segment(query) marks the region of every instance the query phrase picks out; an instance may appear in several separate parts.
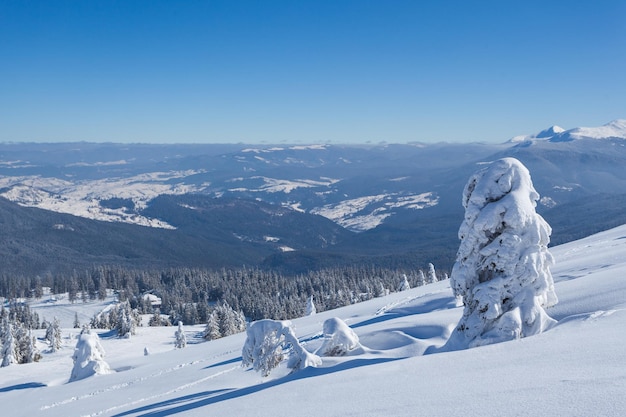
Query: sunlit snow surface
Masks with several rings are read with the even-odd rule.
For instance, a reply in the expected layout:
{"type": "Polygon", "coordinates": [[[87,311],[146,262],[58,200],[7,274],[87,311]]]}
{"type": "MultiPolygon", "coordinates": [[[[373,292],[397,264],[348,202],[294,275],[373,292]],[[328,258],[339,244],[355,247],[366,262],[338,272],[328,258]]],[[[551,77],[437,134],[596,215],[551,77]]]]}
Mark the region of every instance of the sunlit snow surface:
{"type": "MultiPolygon", "coordinates": [[[[364,349],[357,354],[340,357],[324,357],[322,366],[289,374],[283,365],[266,378],[240,366],[245,333],[209,342],[200,342],[199,333],[204,326],[186,326],[188,347],[174,350],[174,328],[139,328],[136,337],[120,340],[108,333],[100,333],[106,361],[115,372],[68,383],[72,365],[71,357],[77,331],[68,328],[63,331],[65,347],[55,354],[45,353],[40,363],[0,368],[0,395],[3,405],[2,416],[257,416],[284,415],[317,416],[625,416],[626,411],[626,225],[552,250],[557,262],[553,270],[559,303],[547,312],[560,322],[548,332],[521,340],[448,353],[435,353],[461,315],[446,281],[428,285],[332,311],[294,320],[295,333],[308,351],[313,352],[322,344],[322,325],[327,318],[340,317],[356,332],[364,349]],[[146,346],[152,354],[144,356],[146,346]]],[[[73,318],[63,300],[56,302],[64,326],[70,326],[73,318]]],[[[97,305],[74,305],[81,318],[90,316],[97,305]]],[[[56,313],[50,306],[43,313],[49,320],[56,313]]]]}

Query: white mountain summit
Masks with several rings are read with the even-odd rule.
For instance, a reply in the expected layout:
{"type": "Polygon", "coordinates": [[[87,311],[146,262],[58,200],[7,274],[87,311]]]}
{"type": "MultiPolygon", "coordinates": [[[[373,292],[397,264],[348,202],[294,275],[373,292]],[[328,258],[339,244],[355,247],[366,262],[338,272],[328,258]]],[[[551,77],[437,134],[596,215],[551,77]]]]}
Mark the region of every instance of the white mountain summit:
{"type": "Polygon", "coordinates": [[[596,127],[580,127],[567,130],[555,125],[538,133],[530,135],[522,135],[511,138],[507,143],[516,143],[539,140],[547,140],[551,142],[567,142],[575,140],[588,139],[626,139],[626,119],[617,119],[602,126],[596,127]]]}

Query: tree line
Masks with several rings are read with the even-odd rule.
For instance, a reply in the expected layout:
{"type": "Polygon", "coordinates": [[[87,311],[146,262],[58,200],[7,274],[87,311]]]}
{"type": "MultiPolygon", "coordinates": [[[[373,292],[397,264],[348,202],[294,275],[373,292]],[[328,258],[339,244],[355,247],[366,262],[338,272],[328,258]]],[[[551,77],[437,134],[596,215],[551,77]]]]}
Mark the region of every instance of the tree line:
{"type": "MultiPolygon", "coordinates": [[[[267,318],[282,320],[304,316],[307,300],[312,296],[318,312],[336,308],[377,297],[399,290],[406,282],[411,287],[446,278],[447,274],[436,271],[429,265],[428,271],[391,269],[365,265],[346,267],[333,267],[297,275],[284,275],[276,271],[251,268],[245,268],[212,270],[199,268],[135,269],[118,266],[101,266],[69,274],[49,275],[28,279],[6,278],[0,279],[0,296],[6,299],[29,298],[38,298],[42,296],[44,287],[49,287],[52,294],[68,294],[71,303],[106,298],[107,288],[114,289],[120,302],[128,302],[130,308],[142,314],[152,314],[158,312],[169,316],[171,324],[176,325],[180,320],[186,325],[207,323],[211,314],[217,305],[226,304],[235,311],[242,312],[249,322],[267,318]],[[161,304],[155,307],[145,294],[152,294],[160,298],[161,304]]],[[[39,323],[31,323],[29,327],[38,329],[39,323]]]]}

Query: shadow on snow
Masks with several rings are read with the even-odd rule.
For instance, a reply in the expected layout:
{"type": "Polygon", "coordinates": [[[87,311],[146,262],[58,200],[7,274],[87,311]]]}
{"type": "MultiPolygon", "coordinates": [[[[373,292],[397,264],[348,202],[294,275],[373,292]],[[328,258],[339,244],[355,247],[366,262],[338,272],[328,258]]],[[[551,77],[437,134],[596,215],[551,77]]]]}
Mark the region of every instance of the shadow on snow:
{"type": "Polygon", "coordinates": [[[252,394],[293,381],[302,379],[311,378],[343,371],[349,369],[377,364],[396,360],[404,358],[387,358],[365,359],[361,358],[347,361],[332,367],[320,368],[307,368],[281,378],[256,385],[239,389],[207,391],[191,395],[184,396],[138,408],[114,415],[113,417],[122,417],[131,415],[137,413],[148,412],[140,415],[148,417],[165,417],[185,412],[220,402],[243,397],[252,394]]]}
{"type": "Polygon", "coordinates": [[[455,308],[455,300],[449,296],[433,299],[421,304],[409,307],[403,307],[393,308],[379,315],[367,320],[355,324],[350,326],[352,328],[358,328],[395,319],[401,317],[429,313],[439,310],[455,308]]]}
{"type": "Polygon", "coordinates": [[[32,382],[30,383],[26,383],[5,387],[0,388],[0,393],[12,391],[17,390],[30,389],[35,388],[44,387],[47,385],[40,383],[36,382],[32,382]]]}

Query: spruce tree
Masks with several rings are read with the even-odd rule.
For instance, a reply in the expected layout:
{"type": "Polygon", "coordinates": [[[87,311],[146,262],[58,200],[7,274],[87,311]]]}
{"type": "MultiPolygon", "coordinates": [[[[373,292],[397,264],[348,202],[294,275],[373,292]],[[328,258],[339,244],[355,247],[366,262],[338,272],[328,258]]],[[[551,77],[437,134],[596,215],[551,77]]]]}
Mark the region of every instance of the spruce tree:
{"type": "Polygon", "coordinates": [[[186,347],[187,343],[186,338],[183,327],[183,323],[179,321],[178,324],[178,328],[176,332],[175,333],[175,346],[177,349],[181,349],[186,347]]]}
{"type": "Polygon", "coordinates": [[[1,353],[2,359],[0,366],[3,367],[9,366],[13,364],[19,363],[18,360],[19,355],[18,350],[18,346],[15,339],[15,329],[14,325],[7,321],[6,321],[4,326],[2,344],[2,349],[1,353]]]}

